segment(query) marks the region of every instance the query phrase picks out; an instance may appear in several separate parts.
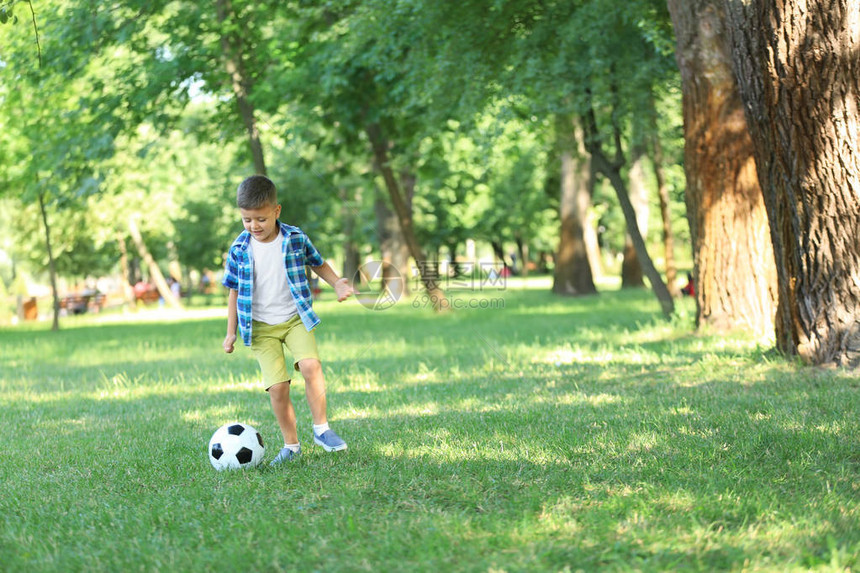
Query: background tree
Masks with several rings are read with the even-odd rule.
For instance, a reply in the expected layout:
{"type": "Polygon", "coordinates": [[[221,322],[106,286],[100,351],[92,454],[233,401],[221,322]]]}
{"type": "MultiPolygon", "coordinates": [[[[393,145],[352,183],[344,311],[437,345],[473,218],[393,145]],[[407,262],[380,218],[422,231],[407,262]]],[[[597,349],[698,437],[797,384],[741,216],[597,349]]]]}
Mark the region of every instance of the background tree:
{"type": "Polygon", "coordinates": [[[860,35],[858,31],[859,2],[855,0],[812,1],[804,4],[759,0],[745,2],[730,0],[726,2],[734,66],[754,146],[757,170],[767,210],[775,256],[779,295],[776,319],[777,346],[789,355],[797,355],[811,364],[860,365],[860,191],[860,35]]]}
{"type": "Polygon", "coordinates": [[[47,39],[42,42],[46,57],[33,51],[31,38],[33,30],[14,25],[5,27],[0,50],[3,56],[1,97],[3,102],[2,125],[13,145],[5,151],[3,176],[4,192],[18,199],[22,206],[38,205],[44,244],[38,251],[44,254],[53,296],[53,329],[58,329],[60,308],[56,256],[58,220],[67,213],[80,208],[86,197],[98,190],[97,161],[113,152],[113,138],[118,129],[117,112],[106,105],[108,97],[99,78],[109,74],[101,57],[90,57],[70,40],[72,36],[63,20],[52,19],[42,27],[47,39]]]}
{"type": "Polygon", "coordinates": [[[557,115],[556,133],[560,141],[558,145],[561,165],[561,194],[559,203],[560,235],[556,256],[552,290],[555,294],[570,295],[580,295],[593,294],[597,292],[592,273],[592,263],[589,259],[586,240],[586,227],[589,223],[588,215],[594,186],[590,157],[585,148],[583,131],[577,120],[571,115],[557,115]]]}

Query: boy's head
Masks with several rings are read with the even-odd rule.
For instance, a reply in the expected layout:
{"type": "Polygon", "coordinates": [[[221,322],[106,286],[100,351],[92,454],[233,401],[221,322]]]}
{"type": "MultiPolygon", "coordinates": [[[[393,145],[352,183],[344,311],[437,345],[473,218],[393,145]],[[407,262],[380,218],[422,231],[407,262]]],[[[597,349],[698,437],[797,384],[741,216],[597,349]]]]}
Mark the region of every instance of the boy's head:
{"type": "Polygon", "coordinates": [[[241,209],[258,209],[262,207],[269,206],[273,207],[277,205],[277,194],[275,185],[271,180],[262,175],[253,175],[242,181],[237,190],[237,206],[241,209]]]}
{"type": "Polygon", "coordinates": [[[260,175],[256,175],[247,178],[240,184],[237,190],[237,203],[245,229],[257,240],[261,242],[269,242],[277,238],[281,234],[277,221],[281,211],[281,206],[277,204],[276,188],[270,179],[260,175]]]}

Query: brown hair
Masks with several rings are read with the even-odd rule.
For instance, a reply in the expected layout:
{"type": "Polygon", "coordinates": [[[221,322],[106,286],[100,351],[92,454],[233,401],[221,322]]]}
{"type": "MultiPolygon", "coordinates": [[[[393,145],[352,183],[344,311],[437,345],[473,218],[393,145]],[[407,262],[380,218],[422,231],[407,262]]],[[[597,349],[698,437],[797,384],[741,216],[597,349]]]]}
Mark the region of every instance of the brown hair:
{"type": "Polygon", "coordinates": [[[277,203],[277,195],[276,188],[273,182],[265,176],[259,175],[253,175],[242,181],[237,190],[237,206],[241,209],[257,209],[267,205],[275,206],[277,203]]]}

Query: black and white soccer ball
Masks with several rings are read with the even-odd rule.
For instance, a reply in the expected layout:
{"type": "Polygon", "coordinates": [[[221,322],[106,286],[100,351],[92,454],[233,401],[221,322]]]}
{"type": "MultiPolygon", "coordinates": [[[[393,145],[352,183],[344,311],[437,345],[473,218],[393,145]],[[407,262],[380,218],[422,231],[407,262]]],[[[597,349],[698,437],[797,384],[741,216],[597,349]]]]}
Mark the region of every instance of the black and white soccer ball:
{"type": "Polygon", "coordinates": [[[265,453],[265,449],[261,435],[255,428],[247,424],[236,422],[223,425],[217,429],[210,440],[208,451],[209,459],[214,468],[219,471],[227,469],[253,468],[260,464],[265,453]]]}

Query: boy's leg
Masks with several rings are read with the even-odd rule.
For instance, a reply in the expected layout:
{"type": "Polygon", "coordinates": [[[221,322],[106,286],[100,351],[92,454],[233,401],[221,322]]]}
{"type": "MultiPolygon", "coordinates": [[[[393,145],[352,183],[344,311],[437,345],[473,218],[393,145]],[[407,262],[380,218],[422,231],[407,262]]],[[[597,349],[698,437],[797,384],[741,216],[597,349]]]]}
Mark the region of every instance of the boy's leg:
{"type": "Polygon", "coordinates": [[[313,426],[314,442],[322,447],[327,451],[338,451],[347,449],[347,444],[333,431],[328,427],[326,410],[327,406],[324,375],[319,358],[314,334],[305,330],[300,321],[295,320],[292,328],[285,339],[285,345],[293,353],[295,360],[295,366],[302,374],[305,380],[306,395],[313,420],[313,426]]]}
{"type": "Polygon", "coordinates": [[[319,359],[314,358],[306,358],[298,362],[298,366],[306,382],[306,394],[308,402],[314,421],[314,442],[329,452],[347,450],[347,444],[332,430],[328,426],[326,415],[326,397],[324,376],[319,359]]]}
{"type": "Polygon", "coordinates": [[[299,369],[305,381],[305,390],[314,425],[321,425],[327,423],[327,416],[326,411],[327,405],[326,398],[324,377],[320,361],[314,358],[305,358],[298,362],[299,369]]]}
{"type": "MultiPolygon", "coordinates": [[[[271,406],[284,440],[285,450],[287,445],[296,446],[291,451],[298,452],[298,441],[296,423],[296,414],[289,394],[290,388],[290,378],[285,362],[283,343],[285,332],[282,325],[269,325],[255,321],[253,325],[252,349],[260,365],[264,386],[269,393],[271,406]]],[[[280,453],[273,463],[279,463],[282,459],[280,453]]],[[[289,454],[288,459],[293,459],[293,455],[289,454]]]]}
{"type": "Polygon", "coordinates": [[[296,414],[289,394],[290,388],[290,381],[286,381],[271,386],[268,390],[271,404],[273,412],[276,418],[284,440],[284,444],[295,444],[299,443],[297,432],[297,427],[296,414]]]}

